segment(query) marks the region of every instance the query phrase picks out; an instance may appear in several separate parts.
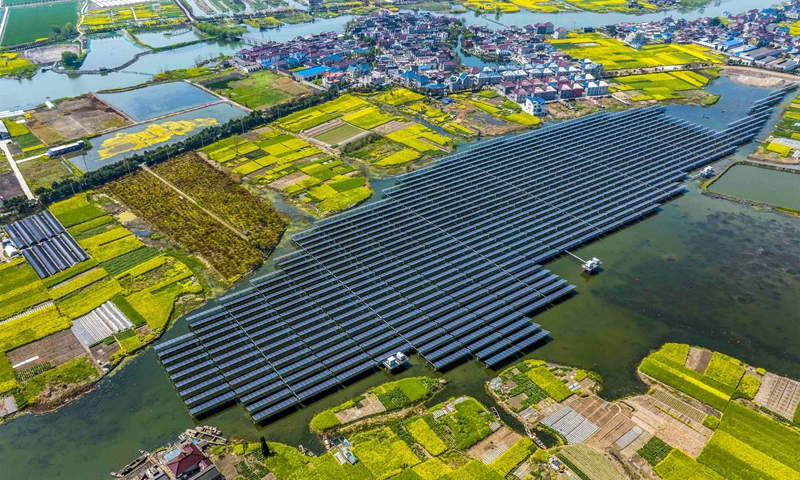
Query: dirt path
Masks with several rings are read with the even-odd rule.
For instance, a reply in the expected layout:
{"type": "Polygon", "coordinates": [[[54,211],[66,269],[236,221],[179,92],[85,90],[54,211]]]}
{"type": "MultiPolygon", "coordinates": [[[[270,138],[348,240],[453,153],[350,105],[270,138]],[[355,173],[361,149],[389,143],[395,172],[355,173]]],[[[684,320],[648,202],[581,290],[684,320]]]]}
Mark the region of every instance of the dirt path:
{"type": "Polygon", "coordinates": [[[156,173],[144,164],[142,164],[141,168],[154,176],[166,185],[198,207],[240,237],[249,242],[249,238],[226,221],[211,211],[199,204],[198,202],[171,183],[156,173]]]}
{"type": "Polygon", "coordinates": [[[4,153],[20,185],[27,198],[31,200],[35,198],[12,156],[8,148],[8,144],[10,143],[10,140],[0,142],[0,148],[4,153]]]}
{"type": "Polygon", "coordinates": [[[778,79],[798,83],[800,83],[800,76],[793,74],[742,66],[725,66],[720,73],[726,75],[730,76],[733,81],[748,85],[769,87],[778,86],[778,79]]]}

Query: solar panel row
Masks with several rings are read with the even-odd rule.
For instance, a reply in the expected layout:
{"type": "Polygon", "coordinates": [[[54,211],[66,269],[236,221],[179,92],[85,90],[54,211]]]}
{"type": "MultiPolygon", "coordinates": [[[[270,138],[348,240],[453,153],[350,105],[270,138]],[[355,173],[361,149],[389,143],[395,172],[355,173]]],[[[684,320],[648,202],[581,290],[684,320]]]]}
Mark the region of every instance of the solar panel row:
{"type": "Polygon", "coordinates": [[[40,278],[45,278],[85,260],[89,257],[67,232],[50,211],[46,210],[42,213],[30,216],[5,226],[4,229],[11,241],[19,250],[40,278]]]}
{"type": "Polygon", "coordinates": [[[239,399],[256,423],[375,368],[388,354],[417,352],[437,370],[473,355],[491,367],[510,360],[550,334],[526,316],[570,293],[575,288],[539,266],[540,262],[657,210],[661,202],[683,191],[679,183],[687,171],[733,153],[737,144],[751,140],[769,115],[761,111],[718,132],[667,116],[661,107],[600,114],[542,128],[527,134],[485,142],[421,170],[399,177],[398,185],[383,191],[386,199],[316,223],[315,227],[292,237],[300,250],[276,260],[278,271],[251,281],[251,287],[222,298],[217,306],[188,318],[191,333],[156,346],[157,353],[192,415],[199,415],[239,399]]]}

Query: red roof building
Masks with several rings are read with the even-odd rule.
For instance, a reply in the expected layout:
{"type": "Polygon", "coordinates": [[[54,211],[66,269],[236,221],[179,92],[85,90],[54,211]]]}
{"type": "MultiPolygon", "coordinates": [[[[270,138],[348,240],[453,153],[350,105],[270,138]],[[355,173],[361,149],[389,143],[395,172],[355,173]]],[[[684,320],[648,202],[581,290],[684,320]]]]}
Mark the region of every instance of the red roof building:
{"type": "Polygon", "coordinates": [[[183,476],[187,476],[202,470],[211,465],[212,463],[193,442],[183,447],[183,451],[174,459],[168,463],[168,467],[175,477],[181,478],[183,476]]]}

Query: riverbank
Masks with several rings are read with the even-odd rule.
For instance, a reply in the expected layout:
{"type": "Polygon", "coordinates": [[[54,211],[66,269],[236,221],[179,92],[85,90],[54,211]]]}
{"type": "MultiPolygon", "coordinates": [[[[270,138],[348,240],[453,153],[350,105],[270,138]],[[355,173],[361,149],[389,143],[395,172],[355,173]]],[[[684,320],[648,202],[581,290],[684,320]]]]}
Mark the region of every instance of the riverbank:
{"type": "Polygon", "coordinates": [[[763,88],[777,89],[789,83],[800,83],[800,76],[792,74],[750,67],[734,66],[725,66],[719,73],[730,77],[732,81],[739,84],[763,88]]]}

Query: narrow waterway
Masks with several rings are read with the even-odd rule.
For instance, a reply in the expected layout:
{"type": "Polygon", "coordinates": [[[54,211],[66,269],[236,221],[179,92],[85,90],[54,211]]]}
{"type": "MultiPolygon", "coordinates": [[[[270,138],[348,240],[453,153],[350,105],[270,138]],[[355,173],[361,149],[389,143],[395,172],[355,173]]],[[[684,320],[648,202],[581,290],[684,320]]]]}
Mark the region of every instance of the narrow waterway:
{"type": "MultiPolygon", "coordinates": [[[[635,375],[636,365],[649,350],[669,341],[685,342],[719,350],[775,372],[800,379],[800,249],[800,219],[772,212],[757,211],[741,205],[701,195],[692,181],[686,194],[664,205],[659,213],[576,251],[577,256],[598,257],[603,261],[603,272],[587,277],[573,261],[565,257],[546,263],[546,267],[578,287],[574,296],[535,316],[533,320],[552,332],[550,341],[529,356],[599,371],[605,379],[604,397],[617,398],[644,390],[635,375]]],[[[150,348],[100,382],[97,389],[57,412],[43,416],[25,415],[0,426],[0,479],[101,479],[136,456],[139,448],[153,449],[168,442],[196,422],[190,417],[150,348]]],[[[239,405],[201,422],[218,426],[228,435],[251,437],[263,435],[274,441],[320,449],[319,441],[307,431],[307,422],[315,414],[394,377],[381,371],[263,428],[255,427],[239,405]]],[[[483,385],[495,374],[473,360],[444,373],[434,371],[412,356],[413,367],[399,376],[424,374],[448,379],[448,388],[433,401],[452,395],[469,394],[489,403],[483,385]]],[[[711,86],[723,97],[715,107],[669,107],[674,114],[686,117],[709,114],[720,127],[744,113],[752,95],[756,99],[766,91],[722,81],[711,86]]],[[[308,219],[290,205],[278,202],[278,209],[298,219],[290,234],[306,227],[308,219]]],[[[183,318],[165,335],[166,340],[188,331],[183,318]]],[[[274,257],[292,250],[287,234],[274,257]]],[[[392,180],[372,180],[376,190],[391,185],[392,180]]],[[[274,268],[270,260],[258,274],[264,274],[274,268]]],[[[750,143],[737,158],[756,148],[750,143]]]]}

